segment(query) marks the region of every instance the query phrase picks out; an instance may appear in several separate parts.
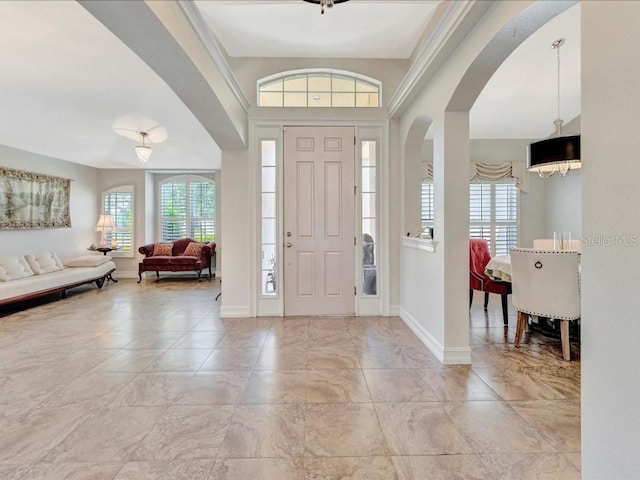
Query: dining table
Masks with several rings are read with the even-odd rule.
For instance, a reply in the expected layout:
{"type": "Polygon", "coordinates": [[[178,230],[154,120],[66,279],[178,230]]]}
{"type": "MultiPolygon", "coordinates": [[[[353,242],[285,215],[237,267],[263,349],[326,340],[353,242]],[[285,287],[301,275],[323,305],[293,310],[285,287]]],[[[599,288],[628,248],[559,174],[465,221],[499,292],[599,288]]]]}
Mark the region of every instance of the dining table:
{"type": "Polygon", "coordinates": [[[497,255],[491,258],[485,267],[485,274],[492,279],[496,281],[508,282],[512,282],[511,273],[511,263],[510,254],[504,255],[497,255]]]}

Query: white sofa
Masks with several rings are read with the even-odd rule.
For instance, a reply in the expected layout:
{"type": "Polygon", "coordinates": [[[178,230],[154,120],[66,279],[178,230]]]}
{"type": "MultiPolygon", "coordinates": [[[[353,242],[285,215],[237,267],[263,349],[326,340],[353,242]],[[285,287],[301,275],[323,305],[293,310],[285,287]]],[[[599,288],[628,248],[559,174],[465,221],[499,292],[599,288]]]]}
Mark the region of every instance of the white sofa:
{"type": "Polygon", "coordinates": [[[66,290],[80,285],[95,282],[100,289],[107,279],[114,280],[111,276],[116,268],[115,264],[109,256],[95,255],[88,255],[75,258],[63,264],[54,252],[45,252],[33,255],[11,256],[0,257],[0,306],[16,302],[23,301],[54,293],[61,293],[64,298],[66,290]]]}

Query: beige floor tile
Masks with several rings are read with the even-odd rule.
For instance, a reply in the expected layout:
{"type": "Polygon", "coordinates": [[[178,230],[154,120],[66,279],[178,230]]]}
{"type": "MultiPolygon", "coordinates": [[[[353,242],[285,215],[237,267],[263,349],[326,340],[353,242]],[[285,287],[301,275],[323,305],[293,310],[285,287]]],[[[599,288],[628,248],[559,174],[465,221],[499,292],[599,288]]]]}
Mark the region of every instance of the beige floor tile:
{"type": "Polygon", "coordinates": [[[119,393],[112,403],[113,406],[157,406],[170,405],[176,402],[185,387],[189,382],[194,373],[189,372],[183,373],[166,372],[164,373],[145,373],[137,374],[135,378],[124,388],[119,393]]]}
{"type": "Polygon", "coordinates": [[[101,410],[80,425],[42,459],[47,462],[60,463],[91,462],[119,462],[126,461],[135,450],[139,443],[143,439],[162,416],[164,409],[160,407],[120,407],[118,408],[101,410]]]}
{"type": "Polygon", "coordinates": [[[366,369],[387,368],[438,368],[442,365],[430,351],[425,346],[403,345],[392,345],[364,346],[361,345],[356,348],[362,368],[366,369]]]}
{"type": "Polygon", "coordinates": [[[258,458],[226,459],[218,460],[216,463],[209,480],[247,480],[251,479],[270,480],[305,480],[305,474],[302,456],[294,458],[258,458]]]}
{"type": "Polygon", "coordinates": [[[212,353],[214,349],[179,349],[175,348],[165,352],[152,363],[145,368],[145,372],[196,372],[204,362],[212,353]]]}
{"type": "Polygon", "coordinates": [[[236,371],[247,370],[251,370],[254,366],[261,350],[257,348],[241,349],[243,348],[216,348],[206,360],[202,364],[199,371],[227,371],[232,370],[236,371]]]}
{"type": "Polygon", "coordinates": [[[352,403],[371,402],[371,397],[363,374],[361,370],[309,370],[307,378],[306,403],[352,403]]]}
{"type": "Polygon", "coordinates": [[[158,350],[125,350],[116,351],[91,370],[93,372],[133,372],[138,373],[143,372],[146,367],[153,362],[166,351],[162,349],[158,350]]]}
{"type": "Polygon", "coordinates": [[[278,347],[271,347],[268,339],[261,351],[255,366],[255,370],[295,370],[306,369],[308,365],[308,350],[306,343],[303,345],[288,343],[278,347]]]}
{"type": "Polygon", "coordinates": [[[304,405],[238,405],[233,416],[219,454],[218,458],[292,457],[303,455],[305,422],[304,415],[304,405]]]}
{"type": "Polygon", "coordinates": [[[506,403],[498,401],[449,402],[445,406],[446,411],[455,425],[476,453],[536,453],[553,452],[553,447],[530,425],[525,421],[506,403]]]}
{"type": "Polygon", "coordinates": [[[576,400],[560,400],[558,401],[543,401],[509,402],[513,409],[531,425],[559,452],[579,452],[581,444],[581,429],[580,402],[576,400]]]}
{"type": "Polygon", "coordinates": [[[239,403],[244,404],[301,404],[305,403],[305,398],[307,378],[307,372],[303,370],[282,370],[266,371],[254,371],[250,377],[246,386],[240,398],[239,403]]]}
{"type": "Polygon", "coordinates": [[[138,461],[143,460],[211,459],[216,457],[225,435],[234,410],[234,406],[226,405],[221,405],[214,409],[204,406],[181,406],[169,407],[159,420],[138,446],[129,459],[138,461]]]}
{"type": "Polygon", "coordinates": [[[336,369],[339,370],[356,369],[360,368],[358,356],[353,348],[343,347],[310,347],[308,350],[308,368],[314,370],[336,369]]]}
{"type": "Polygon", "coordinates": [[[487,479],[508,480],[522,478],[578,479],[580,464],[580,347],[572,345],[572,362],[562,361],[558,341],[536,334],[527,335],[521,349],[512,346],[516,312],[510,312],[508,329],[503,328],[500,302],[493,298],[486,313],[475,303],[470,314],[471,367],[443,367],[399,317],[219,318],[221,303],[214,300],[221,287],[218,280],[199,282],[165,276],[160,281],[124,279],[98,291],[93,285],[70,290],[67,300],[52,302],[1,317],[0,330],[0,475],[3,480],[114,479],[264,480],[391,479],[487,479]],[[244,404],[240,401],[300,403],[244,404]]]}
{"type": "Polygon", "coordinates": [[[579,453],[562,453],[563,457],[579,471],[581,471],[581,454],[579,453]]]}
{"type": "Polygon", "coordinates": [[[493,455],[479,455],[480,459],[492,476],[494,478],[516,480],[579,480],[581,476],[579,471],[572,465],[560,454],[523,454],[503,455],[495,454],[493,455]]]}
{"type": "Polygon", "coordinates": [[[217,372],[197,372],[189,381],[176,400],[175,404],[186,405],[222,405],[226,404],[233,405],[237,403],[241,394],[247,383],[250,375],[250,371],[221,371],[217,372]]]}
{"type": "Polygon", "coordinates": [[[434,455],[432,456],[396,456],[392,458],[397,474],[398,480],[493,480],[476,455],[434,455]]]}
{"type": "Polygon", "coordinates": [[[23,415],[16,415],[12,417],[7,417],[0,419],[0,462],[8,462],[18,465],[33,463],[39,460],[48,452],[61,442],[80,424],[88,418],[92,411],[85,408],[74,406],[39,408],[23,415]]]}
{"type": "Polygon", "coordinates": [[[217,347],[225,334],[221,332],[211,331],[213,332],[195,332],[188,332],[175,344],[173,348],[178,349],[209,349],[210,351],[217,347]]]}
{"type": "Polygon", "coordinates": [[[124,464],[119,462],[113,463],[63,463],[59,464],[42,462],[35,465],[22,479],[25,480],[51,480],[55,479],[74,480],[113,480],[124,464]]]}
{"type": "Polygon", "coordinates": [[[343,457],[321,458],[305,458],[306,480],[338,480],[342,479],[357,480],[396,480],[396,476],[394,467],[389,457],[383,457],[369,456],[367,457],[343,457]]]}
{"type": "Polygon", "coordinates": [[[376,403],[375,406],[382,429],[392,455],[402,455],[471,454],[473,451],[450,419],[446,414],[446,404],[442,403],[432,402],[428,403],[398,403],[386,404],[376,403]]]}
{"type": "Polygon", "coordinates": [[[363,370],[373,402],[387,403],[400,402],[431,402],[440,400],[435,390],[431,387],[431,383],[425,375],[425,370],[417,369],[366,369],[363,370]]]}
{"type": "Polygon", "coordinates": [[[175,461],[135,462],[130,462],[124,465],[114,480],[208,480],[210,472],[214,464],[214,460],[177,460],[175,461]]]}
{"type": "Polygon", "coordinates": [[[447,366],[439,368],[424,370],[424,376],[436,393],[439,399],[443,401],[462,401],[485,400],[499,400],[500,398],[496,392],[473,372],[471,368],[467,366],[447,366]]]}
{"type": "Polygon", "coordinates": [[[44,401],[41,406],[50,407],[70,405],[79,405],[83,404],[90,408],[103,407],[111,403],[116,395],[121,390],[135,377],[135,373],[88,373],[79,377],[74,381],[58,390],[44,401]]]}
{"type": "Polygon", "coordinates": [[[317,457],[357,456],[367,456],[388,455],[388,450],[373,405],[365,403],[356,403],[352,404],[310,404],[306,405],[305,442],[305,455],[317,457]]]}

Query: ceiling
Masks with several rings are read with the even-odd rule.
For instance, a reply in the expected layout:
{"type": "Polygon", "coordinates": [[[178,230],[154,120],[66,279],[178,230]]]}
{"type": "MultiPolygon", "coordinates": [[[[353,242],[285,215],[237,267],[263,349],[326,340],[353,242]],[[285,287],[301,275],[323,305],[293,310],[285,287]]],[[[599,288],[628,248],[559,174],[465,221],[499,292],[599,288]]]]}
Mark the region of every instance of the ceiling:
{"type": "MultiPolygon", "coordinates": [[[[4,68],[0,80],[0,144],[99,168],[141,168],[132,149],[138,142],[136,132],[150,130],[153,150],[149,169],[220,169],[220,149],[186,106],[160,77],[78,3],[66,1],[0,2],[0,61],[4,68]]],[[[198,0],[195,4],[229,56],[272,57],[409,58],[440,1],[427,0],[353,0],[320,14],[320,7],[297,0],[259,1],[198,0]]],[[[579,45],[579,5],[569,9],[539,30],[511,55],[490,80],[471,111],[471,135],[475,138],[537,138],[551,135],[556,114],[556,56],[550,45],[556,38],[565,37],[566,43],[561,49],[562,69],[562,118],[568,121],[580,114],[579,45]]]]}

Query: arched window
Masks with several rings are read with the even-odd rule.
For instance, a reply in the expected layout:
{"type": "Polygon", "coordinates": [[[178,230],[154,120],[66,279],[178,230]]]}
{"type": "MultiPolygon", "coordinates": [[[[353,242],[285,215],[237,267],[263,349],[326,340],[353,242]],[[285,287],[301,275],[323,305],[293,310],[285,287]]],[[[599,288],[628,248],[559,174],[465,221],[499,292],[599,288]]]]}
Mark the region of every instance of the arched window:
{"type": "Polygon", "coordinates": [[[162,241],[173,241],[180,238],[189,237],[198,242],[210,242],[215,241],[215,181],[205,177],[192,175],[182,175],[168,179],[160,183],[160,236],[162,241]]]}
{"type": "Polygon", "coordinates": [[[258,106],[265,107],[339,107],[366,108],[380,107],[381,82],[365,76],[351,72],[323,69],[311,69],[283,72],[261,79],[257,82],[258,96],[258,106]]]}
{"type": "Polygon", "coordinates": [[[134,240],[133,236],[134,222],[134,204],[133,200],[134,186],[121,186],[110,189],[103,193],[102,200],[102,211],[107,214],[111,214],[116,228],[114,231],[106,232],[106,239],[109,244],[116,243],[119,248],[109,254],[116,257],[133,257],[134,252],[133,249],[134,240]]]}

